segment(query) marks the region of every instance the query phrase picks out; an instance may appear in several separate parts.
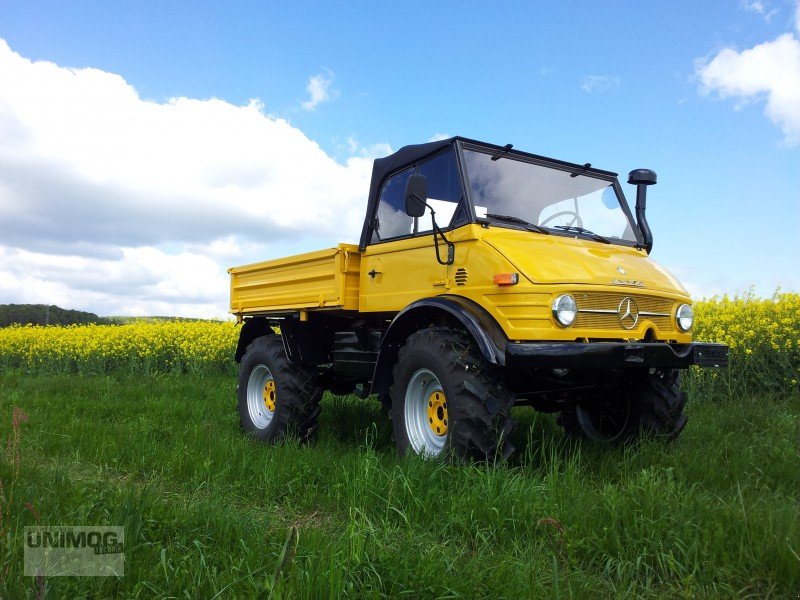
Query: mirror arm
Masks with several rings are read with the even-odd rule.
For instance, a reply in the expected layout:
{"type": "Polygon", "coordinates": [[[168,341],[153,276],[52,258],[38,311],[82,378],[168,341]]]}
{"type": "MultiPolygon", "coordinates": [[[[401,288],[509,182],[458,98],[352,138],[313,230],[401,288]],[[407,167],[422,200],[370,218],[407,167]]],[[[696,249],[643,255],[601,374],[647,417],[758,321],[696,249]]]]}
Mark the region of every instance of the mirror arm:
{"type": "Polygon", "coordinates": [[[454,244],[445,237],[443,232],[438,226],[435,220],[435,214],[432,208],[429,206],[427,207],[431,210],[432,226],[434,233],[434,238],[436,257],[439,264],[447,266],[454,263],[454,244]],[[439,243],[437,236],[440,237],[447,247],[447,259],[443,261],[440,254],[439,243]]]}
{"type": "MultiPolygon", "coordinates": [[[[435,211],[429,203],[414,192],[409,192],[408,196],[418,201],[430,211],[431,215],[433,233],[436,257],[438,263],[442,265],[449,265],[454,263],[454,244],[446,238],[444,234],[437,224],[435,218],[435,211]],[[439,237],[447,247],[447,255],[446,260],[442,260],[439,244],[439,237]]],[[[414,217],[414,233],[416,233],[416,221],[417,217],[414,217]]]]}

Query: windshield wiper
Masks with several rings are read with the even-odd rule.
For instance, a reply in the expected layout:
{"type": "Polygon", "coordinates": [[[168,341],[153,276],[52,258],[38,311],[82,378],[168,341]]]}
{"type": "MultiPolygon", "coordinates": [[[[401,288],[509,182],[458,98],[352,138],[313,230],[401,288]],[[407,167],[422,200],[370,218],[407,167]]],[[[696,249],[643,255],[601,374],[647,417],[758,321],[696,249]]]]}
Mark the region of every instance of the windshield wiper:
{"type": "Polygon", "coordinates": [[[561,229],[567,231],[573,231],[587,235],[591,237],[595,240],[607,244],[613,243],[608,239],[587,229],[581,227],[575,226],[569,226],[557,225],[553,228],[561,229]]]}
{"type": "Polygon", "coordinates": [[[547,235],[551,233],[538,225],[535,225],[515,216],[494,214],[488,213],[484,216],[502,221],[519,224],[525,226],[529,230],[538,232],[547,235]]]}

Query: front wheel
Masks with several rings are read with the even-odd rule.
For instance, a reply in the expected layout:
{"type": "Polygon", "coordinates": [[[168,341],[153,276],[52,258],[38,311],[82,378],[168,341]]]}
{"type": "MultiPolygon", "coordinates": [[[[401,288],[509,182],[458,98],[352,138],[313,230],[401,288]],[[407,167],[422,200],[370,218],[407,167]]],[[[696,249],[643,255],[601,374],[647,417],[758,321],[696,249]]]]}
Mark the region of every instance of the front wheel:
{"type": "Polygon", "coordinates": [[[501,374],[484,360],[467,334],[461,331],[442,327],[432,327],[411,334],[399,352],[398,361],[393,370],[394,382],[390,390],[391,412],[395,440],[401,454],[410,451],[428,457],[454,457],[461,460],[477,460],[482,461],[507,458],[514,450],[507,438],[515,426],[509,415],[514,398],[504,385],[501,374]]]}
{"type": "Polygon", "coordinates": [[[321,394],[316,384],[316,371],[290,363],[286,355],[281,337],[276,335],[257,338],[249,345],[241,363],[237,391],[238,407],[242,429],[255,438],[269,442],[277,441],[289,433],[294,433],[302,440],[309,440],[315,436],[318,428],[317,418],[320,411],[319,402],[321,394]]]}
{"type": "Polygon", "coordinates": [[[686,425],[687,417],[683,411],[688,396],[680,388],[680,374],[678,370],[659,371],[631,380],[600,386],[592,393],[585,395],[559,414],[559,423],[568,435],[587,438],[602,442],[621,442],[633,440],[644,434],[650,434],[665,439],[672,440],[678,437],[686,425]]]}

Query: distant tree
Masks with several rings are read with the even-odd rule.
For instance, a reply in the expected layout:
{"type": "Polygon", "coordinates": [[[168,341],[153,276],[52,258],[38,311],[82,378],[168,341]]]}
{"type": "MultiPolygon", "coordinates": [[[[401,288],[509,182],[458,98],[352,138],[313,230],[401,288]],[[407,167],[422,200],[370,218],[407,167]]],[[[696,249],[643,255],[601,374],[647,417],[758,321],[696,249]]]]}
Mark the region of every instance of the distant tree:
{"type": "Polygon", "coordinates": [[[83,324],[112,324],[113,320],[100,317],[96,314],[82,311],[61,308],[53,305],[9,304],[0,304],[0,327],[6,327],[13,324],[24,325],[28,324],[39,325],[60,325],[83,324]]]}

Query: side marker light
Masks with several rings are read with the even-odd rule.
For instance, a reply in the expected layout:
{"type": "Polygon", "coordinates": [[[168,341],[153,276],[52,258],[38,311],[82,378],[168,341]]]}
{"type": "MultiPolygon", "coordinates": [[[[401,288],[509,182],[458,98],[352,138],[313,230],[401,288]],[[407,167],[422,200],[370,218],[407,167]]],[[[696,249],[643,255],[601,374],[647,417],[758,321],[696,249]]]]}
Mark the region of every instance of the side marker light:
{"type": "Polygon", "coordinates": [[[499,274],[494,274],[493,281],[495,285],[503,286],[515,285],[519,282],[519,277],[518,273],[503,273],[499,274]]]}

